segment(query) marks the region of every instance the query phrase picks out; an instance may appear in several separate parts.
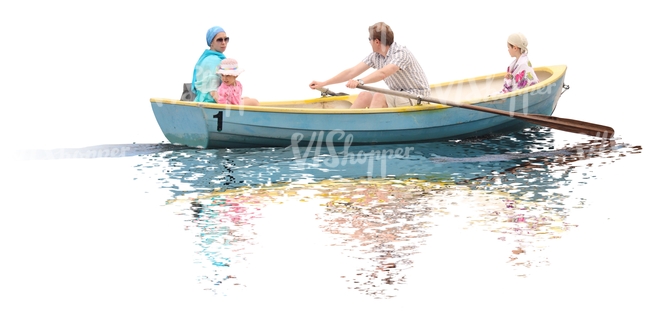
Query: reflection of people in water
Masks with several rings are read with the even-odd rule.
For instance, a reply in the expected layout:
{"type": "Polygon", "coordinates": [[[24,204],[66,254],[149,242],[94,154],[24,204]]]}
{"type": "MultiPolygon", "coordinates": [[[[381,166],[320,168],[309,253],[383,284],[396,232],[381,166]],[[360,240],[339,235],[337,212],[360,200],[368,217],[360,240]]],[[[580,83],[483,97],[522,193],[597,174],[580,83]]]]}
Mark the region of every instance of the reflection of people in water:
{"type": "Polygon", "coordinates": [[[566,222],[565,210],[552,208],[563,198],[555,198],[550,205],[544,202],[529,201],[524,197],[514,196],[505,191],[480,189],[450,184],[445,185],[419,180],[398,181],[394,182],[377,180],[372,182],[357,182],[333,188],[326,196],[333,198],[327,205],[326,223],[323,227],[325,231],[344,237],[339,245],[346,247],[350,255],[358,261],[368,261],[372,265],[359,267],[353,279],[354,288],[374,296],[391,297],[398,289],[395,285],[404,282],[404,271],[414,265],[412,257],[426,241],[428,226],[450,216],[465,226],[477,227],[495,233],[495,238],[509,243],[510,248],[502,253],[511,256],[503,262],[511,263],[518,274],[524,276],[528,267],[548,265],[548,259],[543,252],[550,239],[560,238],[561,234],[574,226],[566,222]]]}
{"type": "Polygon", "coordinates": [[[223,198],[217,196],[200,200],[194,200],[190,202],[192,213],[191,221],[198,231],[196,244],[200,247],[199,253],[211,266],[210,275],[202,276],[202,280],[210,282],[215,285],[221,285],[225,280],[236,278],[230,270],[231,266],[242,262],[246,242],[252,234],[250,230],[250,219],[256,217],[256,208],[246,207],[247,203],[254,203],[255,199],[247,196],[236,196],[223,198]]]}
{"type": "Polygon", "coordinates": [[[346,236],[341,244],[349,247],[350,254],[362,254],[355,257],[371,262],[370,266],[361,268],[355,272],[356,276],[352,281],[355,288],[370,295],[391,297],[397,289],[391,285],[404,283],[405,279],[402,270],[410,268],[412,263],[410,256],[418,252],[418,239],[427,236],[421,229],[426,222],[421,218],[429,215],[415,203],[425,193],[424,189],[417,186],[403,186],[386,182],[378,182],[335,187],[328,195],[333,198],[327,205],[329,214],[324,217],[332,217],[324,227],[330,233],[346,236]]]}
{"type": "Polygon", "coordinates": [[[208,260],[210,264],[216,268],[214,271],[214,279],[211,279],[207,276],[203,276],[204,280],[212,281],[214,285],[219,285],[225,280],[229,278],[227,270],[222,269],[229,266],[231,262],[230,258],[224,253],[225,247],[230,244],[228,240],[222,237],[226,234],[230,233],[230,229],[216,220],[218,215],[210,212],[209,206],[212,204],[208,203],[208,207],[203,203],[196,201],[190,202],[193,213],[193,217],[191,221],[199,230],[198,239],[196,244],[201,248],[199,252],[208,260]]]}
{"type": "MultiPolygon", "coordinates": [[[[540,152],[538,157],[532,154],[518,160],[512,159],[514,166],[464,182],[477,194],[487,190],[496,193],[500,191],[518,193],[502,199],[503,204],[488,208],[483,207],[477,211],[487,211],[491,215],[483,215],[470,222],[473,226],[485,227],[491,231],[500,234],[499,240],[513,242],[508,262],[514,266],[529,268],[533,266],[548,265],[549,261],[545,256],[535,257],[551,243],[547,240],[560,238],[563,233],[578,225],[566,221],[570,211],[570,206],[578,206],[582,203],[571,204],[569,195],[552,191],[542,191],[538,189],[551,189],[552,184],[567,186],[573,178],[569,175],[575,172],[576,164],[584,162],[589,169],[593,164],[585,160],[593,158],[611,158],[618,160],[621,154],[611,155],[616,151],[621,151],[621,145],[610,139],[591,139],[586,142],[576,144],[557,150],[555,155],[550,155],[546,152],[540,152]]],[[[631,153],[638,153],[641,147],[630,147],[631,153]]]]}

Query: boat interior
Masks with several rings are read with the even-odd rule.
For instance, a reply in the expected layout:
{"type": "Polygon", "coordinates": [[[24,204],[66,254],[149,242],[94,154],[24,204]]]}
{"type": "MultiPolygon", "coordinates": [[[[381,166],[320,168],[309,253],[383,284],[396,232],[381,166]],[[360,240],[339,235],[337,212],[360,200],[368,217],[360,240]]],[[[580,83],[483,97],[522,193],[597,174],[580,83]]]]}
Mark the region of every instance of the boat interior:
{"type": "MultiPolygon", "coordinates": [[[[484,101],[487,97],[497,95],[503,85],[504,73],[493,75],[454,81],[431,85],[431,92],[430,97],[440,100],[462,102],[479,102],[484,101]]],[[[341,109],[350,108],[357,95],[337,94],[331,92],[327,93],[323,92],[322,97],[318,98],[304,100],[265,102],[260,103],[260,107],[290,108],[311,109],[341,109]]],[[[190,89],[192,84],[186,83],[183,86],[183,93],[181,97],[181,101],[194,101],[194,95],[190,89]]],[[[540,82],[546,80],[552,76],[552,72],[547,70],[535,70],[540,82]]]]}

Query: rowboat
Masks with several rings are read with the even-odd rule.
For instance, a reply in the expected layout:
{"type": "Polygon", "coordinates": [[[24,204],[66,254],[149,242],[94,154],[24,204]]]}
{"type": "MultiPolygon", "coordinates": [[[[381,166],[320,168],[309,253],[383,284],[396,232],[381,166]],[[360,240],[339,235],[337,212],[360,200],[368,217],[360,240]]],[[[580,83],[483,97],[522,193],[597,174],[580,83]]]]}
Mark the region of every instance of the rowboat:
{"type": "MultiPolygon", "coordinates": [[[[150,103],[159,126],[170,143],[202,148],[241,148],[303,146],[312,145],[316,141],[332,146],[414,143],[487,136],[529,127],[537,122],[526,117],[538,117],[546,120],[553,114],[561,94],[569,87],[564,84],[567,65],[535,67],[539,83],[510,93],[498,94],[503,84],[504,72],[431,85],[431,97],[419,98],[413,101],[414,106],[389,108],[349,108],[357,95],[335,94],[323,91],[320,97],[301,100],[260,102],[260,106],[248,106],[193,102],[186,91],[179,100],[160,98],[151,98],[150,103]]],[[[363,89],[382,90],[377,88],[358,86],[363,89]]]]}

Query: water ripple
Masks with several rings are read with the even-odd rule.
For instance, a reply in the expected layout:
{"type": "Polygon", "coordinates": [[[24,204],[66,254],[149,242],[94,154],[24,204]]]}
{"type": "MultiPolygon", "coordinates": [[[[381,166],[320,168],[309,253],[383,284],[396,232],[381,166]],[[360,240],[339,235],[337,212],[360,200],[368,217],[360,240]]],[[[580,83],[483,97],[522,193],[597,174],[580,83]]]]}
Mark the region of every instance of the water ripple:
{"type": "MultiPolygon", "coordinates": [[[[156,178],[160,187],[170,190],[173,197],[167,204],[187,219],[186,230],[193,232],[196,242],[196,262],[202,270],[198,281],[216,293],[227,294],[236,288],[243,290],[253,284],[245,274],[252,260],[259,259],[261,247],[274,246],[263,234],[269,229],[259,226],[278,222],[301,202],[310,202],[309,211],[299,211],[301,217],[315,223],[302,226],[320,229],[321,242],[316,248],[344,256],[346,260],[340,268],[326,276],[339,278],[342,285],[375,298],[393,298],[408,281],[408,273],[418,266],[435,229],[457,229],[476,230],[489,234],[489,238],[502,244],[493,256],[511,267],[513,277],[529,277],[534,269],[551,265],[552,260],[545,250],[566,233],[579,226],[579,220],[570,220],[571,212],[584,206],[586,199],[573,194],[574,190],[596,178],[595,168],[640,152],[643,148],[614,140],[590,139],[560,147],[550,132],[542,130],[492,138],[421,144],[414,144],[410,156],[389,159],[383,167],[381,161],[332,166],[324,165],[333,155],[306,150],[298,158],[290,148],[276,148],[221,150],[167,150],[142,156],[145,160],[136,167],[144,178],[156,178]]],[[[310,258],[308,252],[287,252],[285,258],[298,261],[310,258]]],[[[356,147],[357,152],[370,150],[375,147],[356,147]]],[[[396,149],[390,146],[380,146],[382,150],[396,149]]]]}

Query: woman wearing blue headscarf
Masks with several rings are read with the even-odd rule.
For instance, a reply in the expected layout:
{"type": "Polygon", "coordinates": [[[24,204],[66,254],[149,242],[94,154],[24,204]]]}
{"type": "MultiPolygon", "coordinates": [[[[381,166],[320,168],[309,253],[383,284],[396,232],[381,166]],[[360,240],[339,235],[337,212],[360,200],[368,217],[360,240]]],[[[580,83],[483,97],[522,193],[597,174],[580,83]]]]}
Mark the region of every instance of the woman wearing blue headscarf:
{"type": "Polygon", "coordinates": [[[211,92],[216,92],[221,82],[220,77],[215,73],[222,60],[226,58],[223,52],[226,50],[229,40],[225,31],[221,26],[216,26],[209,28],[206,34],[206,42],[210,49],[206,49],[198,60],[195,66],[192,81],[192,90],[196,95],[194,102],[207,102],[216,103],[216,99],[211,94],[211,92]]]}
{"type": "MultiPolygon", "coordinates": [[[[226,49],[229,42],[229,38],[223,28],[219,26],[213,26],[206,32],[206,42],[209,48],[205,50],[195,65],[192,81],[192,90],[196,96],[194,102],[200,102],[217,103],[218,89],[221,83],[221,78],[217,73],[218,68],[222,60],[226,58],[223,53],[226,49]]],[[[245,97],[242,100],[242,104],[252,106],[260,104],[256,99],[245,97]]]]}

